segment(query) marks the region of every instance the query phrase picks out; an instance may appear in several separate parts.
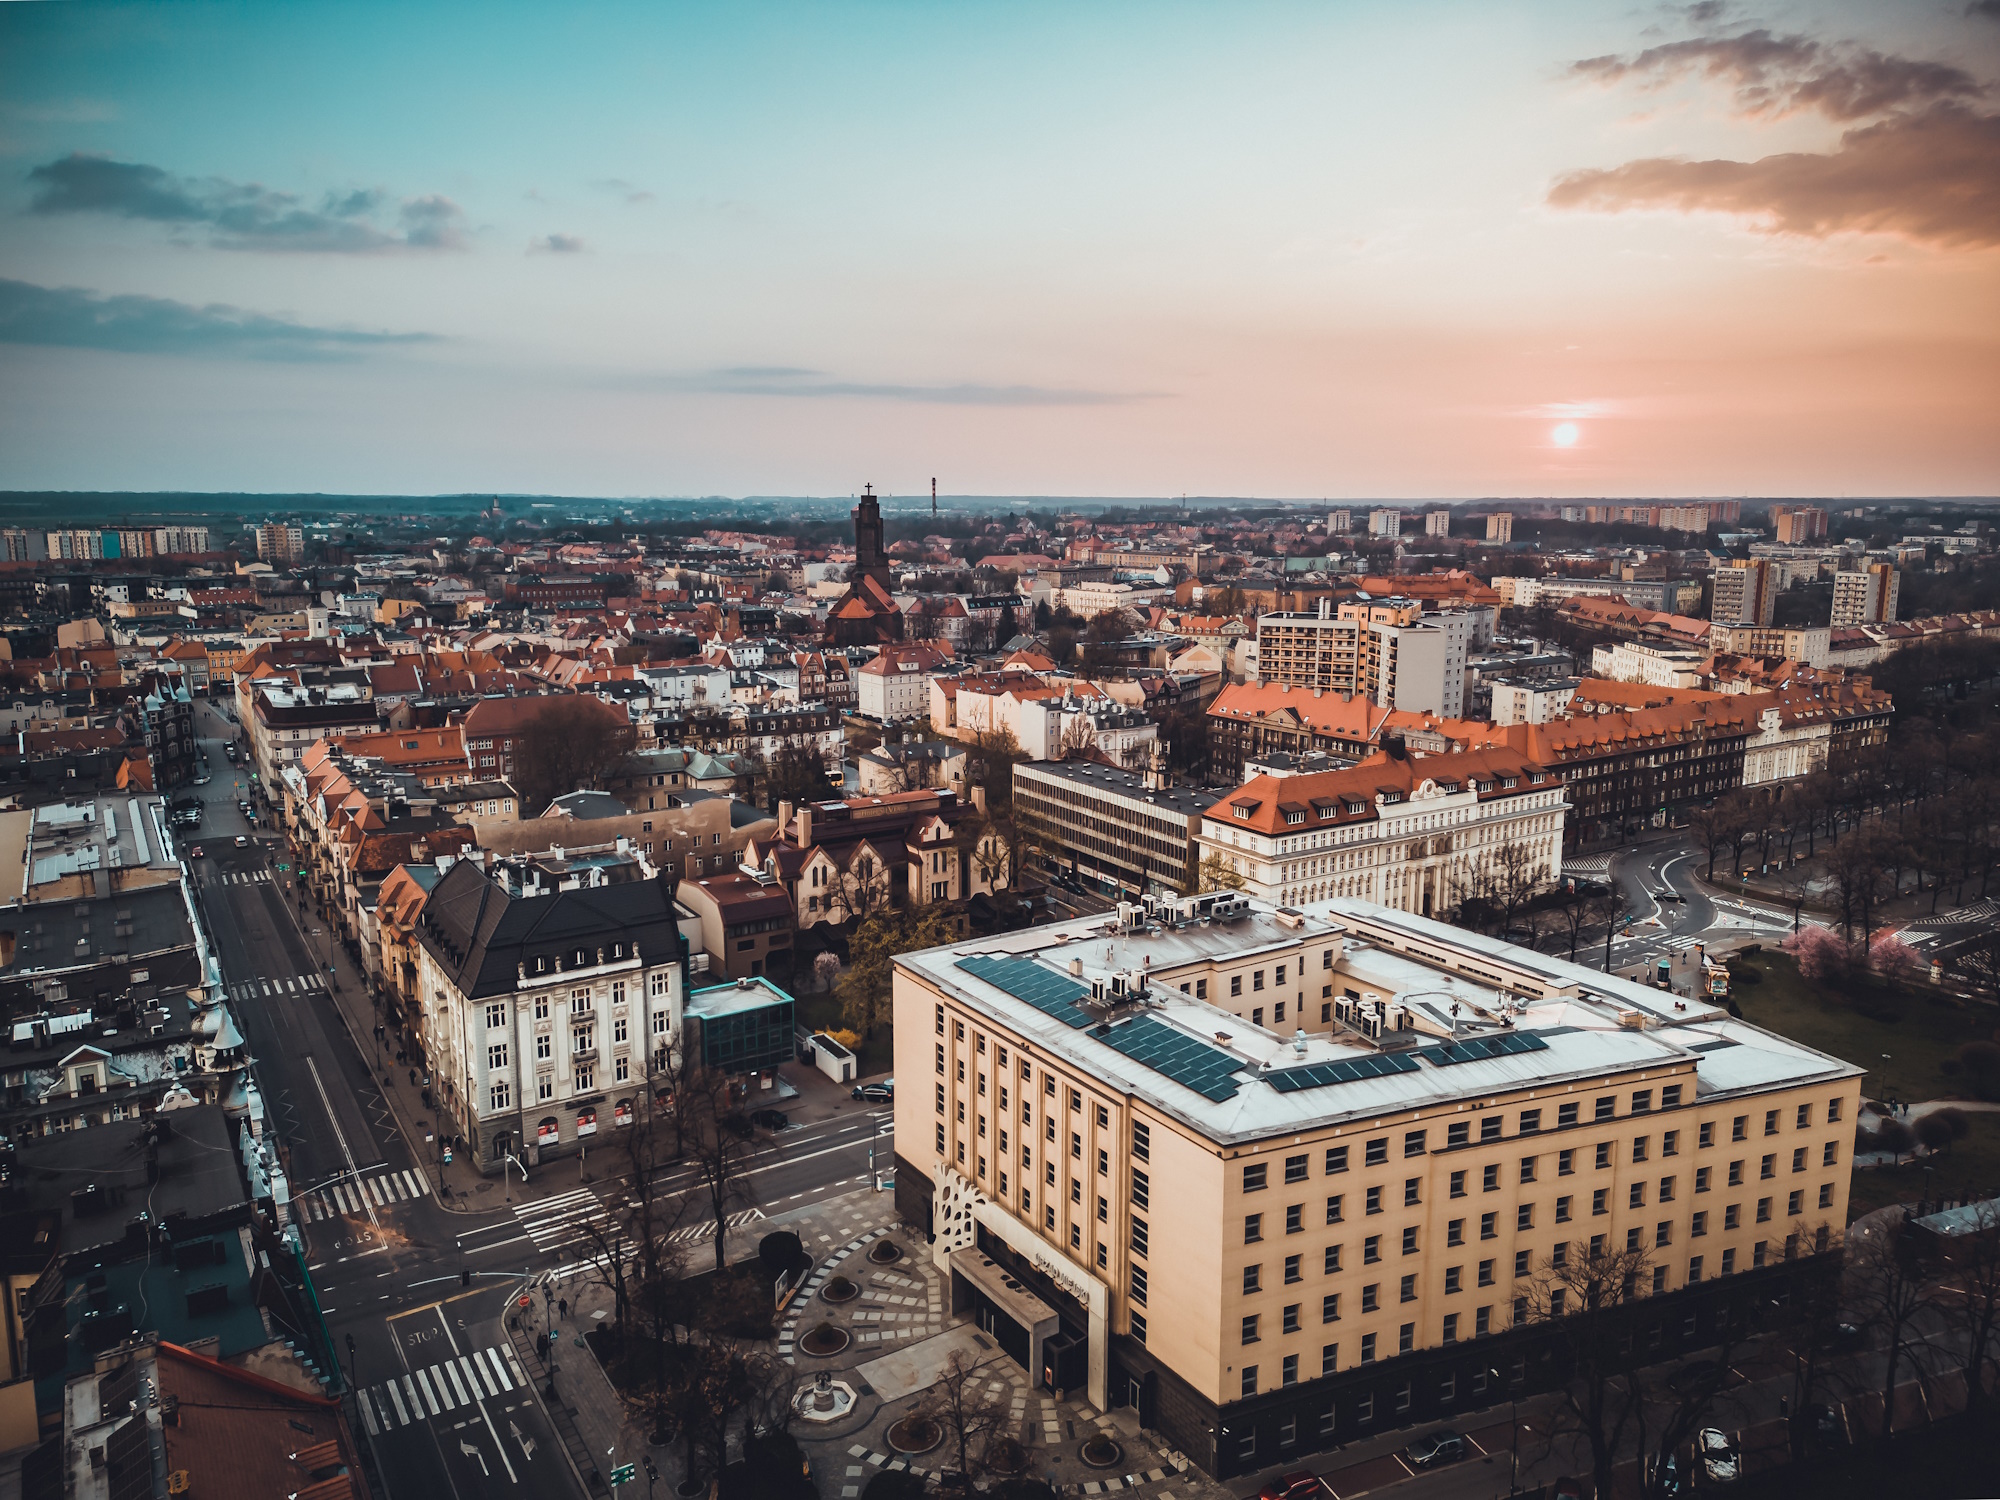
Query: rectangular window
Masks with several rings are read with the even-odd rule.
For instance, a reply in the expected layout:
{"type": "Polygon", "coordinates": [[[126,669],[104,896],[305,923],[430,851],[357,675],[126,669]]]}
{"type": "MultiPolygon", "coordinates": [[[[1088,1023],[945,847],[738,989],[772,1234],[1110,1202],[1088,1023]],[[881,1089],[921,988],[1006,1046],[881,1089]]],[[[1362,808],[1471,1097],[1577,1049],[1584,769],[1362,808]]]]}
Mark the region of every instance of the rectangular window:
{"type": "Polygon", "coordinates": [[[1457,1246],[1464,1243],[1464,1231],[1465,1221],[1462,1217],[1448,1221],[1447,1228],[1447,1246],[1457,1246]]]}
{"type": "Polygon", "coordinates": [[[1329,1175],[1346,1172],[1348,1168],[1348,1146],[1327,1148],[1325,1155],[1324,1171],[1329,1175]]]}
{"type": "Polygon", "coordinates": [[[1652,1090],[1635,1090],[1631,1097],[1631,1113],[1636,1114],[1650,1113],[1652,1096],[1652,1090]]]}
{"type": "Polygon", "coordinates": [[[1608,1189],[1597,1189],[1592,1191],[1592,1216],[1600,1216],[1608,1213],[1608,1189]]]}
{"type": "Polygon", "coordinates": [[[1132,1207],[1146,1209],[1150,1207],[1150,1186],[1148,1173],[1134,1166],[1131,1171],[1131,1186],[1130,1195],[1132,1207]]]}
{"type": "Polygon", "coordinates": [[[1577,1124],[1579,1107],[1576,1103],[1569,1103],[1558,1106],[1558,1128],[1566,1128],[1577,1124]]]}
{"type": "Polygon", "coordinates": [[[1704,1122],[1699,1126],[1698,1135],[1698,1145],[1702,1148],[1711,1148],[1714,1144],[1714,1122],[1704,1122]]]}
{"type": "Polygon", "coordinates": [[[1831,1183],[1821,1184],[1818,1195],[1818,1207],[1822,1209],[1831,1208],[1834,1203],[1834,1196],[1835,1186],[1831,1183]]]}
{"type": "Polygon", "coordinates": [[[1480,1139],[1482,1143],[1500,1139],[1503,1128],[1502,1117],[1497,1116],[1482,1117],[1480,1139]]]}
{"type": "Polygon", "coordinates": [[[1490,1306],[1483,1306],[1475,1309],[1475,1336],[1487,1336],[1491,1330],[1491,1311],[1490,1306]]]}
{"type": "Polygon", "coordinates": [[[1150,1129],[1146,1123],[1135,1122],[1132,1127],[1132,1154],[1139,1161],[1150,1161],[1150,1129]]]}
{"type": "Polygon", "coordinates": [[[1365,1214],[1370,1215],[1378,1214],[1384,1211],[1382,1201],[1382,1188],[1378,1185],[1369,1187],[1366,1191],[1365,1202],[1365,1214]]]}
{"type": "Polygon", "coordinates": [[[1830,1140],[1824,1144],[1822,1159],[1822,1165],[1828,1167],[1836,1165],[1838,1161],[1838,1142],[1830,1140]]]}
{"type": "Polygon", "coordinates": [[[1143,1257],[1148,1256],[1148,1242],[1149,1234],[1147,1222],[1136,1217],[1131,1220],[1130,1245],[1133,1254],[1143,1257]]]}
{"type": "MultiPolygon", "coordinates": [[[[1322,1346],[1321,1377],[1337,1374],[1338,1364],[1338,1343],[1330,1343],[1322,1346]]],[[[1321,1436],[1330,1435],[1335,1429],[1335,1414],[1333,1406],[1329,1405],[1321,1414],[1320,1428],[1321,1436]]]]}
{"type": "Polygon", "coordinates": [[[1363,1258],[1363,1264],[1372,1264],[1378,1262],[1381,1258],[1380,1244],[1381,1240],[1381,1235],[1372,1235],[1365,1238],[1363,1244],[1364,1249],[1363,1258]]]}
{"type": "Polygon", "coordinates": [[[1326,1201],[1326,1222],[1330,1224],[1341,1222],[1343,1217],[1343,1201],[1344,1195],[1330,1195],[1326,1201]]]}
{"type": "Polygon", "coordinates": [[[1795,1217],[1801,1214],[1804,1208],[1803,1201],[1804,1197],[1803,1190],[1791,1192],[1788,1196],[1788,1216],[1795,1217]]]}
{"type": "Polygon", "coordinates": [[[1516,1279],[1526,1278],[1530,1273],[1530,1251],[1523,1250],[1516,1252],[1513,1264],[1513,1274],[1516,1279]]]}
{"type": "MultiPolygon", "coordinates": [[[[1241,1371],[1240,1384],[1240,1394],[1246,1398],[1256,1395],[1258,1390],[1258,1370],[1256,1365],[1245,1365],[1241,1371]]],[[[1254,1452],[1254,1433],[1248,1435],[1247,1440],[1252,1446],[1251,1452],[1254,1452]]]]}
{"type": "Polygon", "coordinates": [[[1836,1096],[1828,1101],[1827,1110],[1827,1119],[1829,1123],[1838,1123],[1842,1116],[1842,1100],[1836,1096]]]}
{"type": "Polygon", "coordinates": [[[1573,1199],[1569,1196],[1561,1196],[1556,1201],[1556,1223],[1566,1223],[1570,1221],[1573,1199]]]}
{"type": "Polygon", "coordinates": [[[1610,1120],[1615,1117],[1615,1098],[1611,1096],[1603,1096],[1596,1098],[1594,1104],[1594,1119],[1599,1122],[1610,1120]]]}
{"type": "Polygon", "coordinates": [[[1340,1317],[1339,1308],[1340,1297],[1338,1293],[1323,1295],[1322,1302],[1322,1320],[1324,1324],[1338,1321],[1340,1317]]]}
{"type": "Polygon", "coordinates": [[[1522,1204],[1517,1206],[1517,1231],[1527,1231],[1533,1229],[1534,1204],[1522,1204]]]}
{"type": "Polygon", "coordinates": [[[1628,1207],[1636,1209],[1645,1206],[1645,1184],[1641,1182],[1636,1182],[1630,1185],[1628,1207]]]}
{"type": "Polygon", "coordinates": [[[1740,1186],[1744,1180],[1743,1173],[1744,1163],[1740,1160],[1728,1163],[1727,1180],[1729,1186],[1740,1186]]]}
{"type": "Polygon", "coordinates": [[[1301,1327],[1300,1316],[1300,1304],[1287,1304],[1282,1311],[1282,1333],[1290,1334],[1299,1332],[1301,1327]]]}
{"type": "Polygon", "coordinates": [[[1631,1151],[1631,1160],[1635,1163],[1642,1163],[1648,1159],[1650,1138],[1642,1135],[1634,1138],[1631,1151]]]}
{"type": "Polygon", "coordinates": [[[1596,1145],[1594,1167],[1599,1170],[1611,1168],[1612,1163],[1612,1142],[1601,1142],[1596,1145]]]}
{"type": "Polygon", "coordinates": [[[1447,1125],[1447,1149],[1465,1146],[1469,1143],[1469,1124],[1465,1122],[1460,1122],[1447,1125]]]}
{"type": "Polygon", "coordinates": [[[1261,1163],[1244,1166],[1242,1170],[1242,1187],[1244,1192],[1262,1191],[1266,1186],[1267,1166],[1261,1163]]]}
{"type": "Polygon", "coordinates": [[[1779,1110],[1771,1109],[1765,1112],[1763,1134],[1769,1136],[1779,1133],[1779,1110]]]}
{"type": "Polygon", "coordinates": [[[1801,1173],[1807,1170],[1807,1148],[1801,1147],[1794,1150],[1792,1158],[1792,1172],[1801,1173]]]}
{"type": "Polygon", "coordinates": [[[1146,1342],[1147,1334],[1147,1324],[1145,1316],[1137,1311],[1129,1313],[1129,1321],[1132,1338],[1143,1346],[1146,1342]]]}
{"type": "Polygon", "coordinates": [[[1519,1119],[1519,1133],[1524,1135],[1538,1133],[1540,1129],[1541,1110],[1522,1110],[1519,1119]]]}
{"type": "Polygon", "coordinates": [[[1489,1164],[1482,1169],[1482,1191],[1487,1192],[1497,1191],[1499,1187],[1499,1166],[1495,1164],[1489,1164]]]}
{"type": "Polygon", "coordinates": [[[1305,1153],[1287,1157],[1285,1161],[1285,1182],[1289,1184],[1307,1180],[1309,1170],[1309,1158],[1305,1153]]]}
{"type": "Polygon", "coordinates": [[[509,1048],[507,1044],[503,1042],[490,1045],[487,1050],[487,1065],[490,1070],[505,1069],[508,1065],[509,1048]]]}
{"type": "Polygon", "coordinates": [[[1497,1238],[1497,1212],[1488,1212],[1481,1215],[1480,1224],[1480,1237],[1482,1241],[1497,1238]]]}
{"type": "Polygon", "coordinates": [[[1337,1244],[1324,1247],[1323,1256],[1323,1274],[1333,1275],[1341,1271],[1342,1246],[1337,1244]]]}
{"type": "Polygon", "coordinates": [[[1769,1179],[1775,1177],[1775,1154],[1766,1154],[1761,1158],[1760,1171],[1760,1179],[1769,1179]]]}
{"type": "Polygon", "coordinates": [[[1399,1301],[1406,1303],[1417,1300],[1416,1279],[1414,1274],[1402,1276],[1399,1285],[1399,1301]]]}
{"type": "Polygon", "coordinates": [[[1379,1284],[1371,1283],[1362,1288],[1362,1312],[1367,1313],[1379,1310],[1379,1284]]]}
{"type": "Polygon", "coordinates": [[[1482,1287],[1492,1286],[1495,1281],[1495,1261],[1490,1259],[1479,1261],[1477,1271],[1477,1284],[1482,1287]]]}
{"type": "Polygon", "coordinates": [[[1536,1179],[1536,1167],[1538,1158],[1533,1156],[1525,1156],[1520,1159],[1520,1182],[1524,1184],[1533,1183],[1536,1179]]]}
{"type": "Polygon", "coordinates": [[[1262,1214],[1250,1214],[1245,1216],[1244,1225],[1244,1243],[1251,1243],[1261,1242],[1262,1237],[1261,1223],[1262,1214]]]}
{"type": "Polygon", "coordinates": [[[1707,1167],[1697,1168],[1695,1175],[1695,1190],[1697,1194],[1705,1193],[1711,1190],[1711,1169],[1707,1167]]]}
{"type": "Polygon", "coordinates": [[[1405,1207],[1420,1206],[1420,1198],[1421,1179],[1413,1177],[1405,1180],[1403,1202],[1405,1207]]]}
{"type": "Polygon", "coordinates": [[[1679,1107],[1681,1103],[1683,1090],[1681,1085],[1672,1085],[1661,1088],[1661,1109],[1671,1109],[1679,1107]]]}
{"type": "Polygon", "coordinates": [[[1295,1254],[1286,1257],[1284,1263],[1284,1280],[1287,1285],[1303,1280],[1302,1267],[1302,1259],[1300,1255],[1295,1254]]]}
{"type": "Polygon", "coordinates": [[[1731,1137],[1733,1141],[1742,1141],[1747,1139],[1747,1115],[1738,1115],[1732,1119],[1732,1133],[1731,1137]]]}
{"type": "Polygon", "coordinates": [[[1377,1165],[1385,1163],[1387,1159],[1388,1139],[1384,1137],[1366,1142],[1365,1148],[1365,1165],[1377,1165]]]}
{"type": "Polygon", "coordinates": [[[1286,1222],[1286,1230],[1288,1234],[1300,1233],[1303,1229],[1303,1204],[1288,1205],[1285,1212],[1286,1222]]]}
{"type": "Polygon", "coordinates": [[[1678,1155],[1678,1131],[1667,1131],[1662,1134],[1662,1157],[1670,1157],[1678,1155]]]}
{"type": "Polygon", "coordinates": [[[1260,1341],[1259,1326],[1259,1315],[1251,1314],[1241,1317],[1241,1343],[1245,1345],[1253,1344],[1260,1341]]]}
{"type": "Polygon", "coordinates": [[[1664,1203],[1673,1202],[1675,1195],[1675,1178],[1670,1176],[1660,1179],[1659,1186],[1659,1202],[1664,1203]]]}
{"type": "Polygon", "coordinates": [[[1558,1153],[1558,1175],[1574,1175],[1575,1169],[1574,1160],[1575,1152],[1573,1148],[1564,1150],[1558,1153]]]}
{"type": "Polygon", "coordinates": [[[1426,1150],[1426,1130],[1419,1129],[1405,1132],[1404,1141],[1404,1154],[1406,1158],[1423,1155],[1426,1150]]]}
{"type": "Polygon", "coordinates": [[[1406,1255],[1415,1254],[1418,1250],[1418,1229],[1414,1225],[1402,1229],[1401,1246],[1401,1254],[1406,1255]]]}
{"type": "MultiPolygon", "coordinates": [[[[1376,1361],[1376,1334],[1369,1333],[1362,1336],[1360,1363],[1366,1365],[1376,1361]]],[[[1364,1408],[1372,1413],[1372,1395],[1364,1399],[1364,1408]]]]}

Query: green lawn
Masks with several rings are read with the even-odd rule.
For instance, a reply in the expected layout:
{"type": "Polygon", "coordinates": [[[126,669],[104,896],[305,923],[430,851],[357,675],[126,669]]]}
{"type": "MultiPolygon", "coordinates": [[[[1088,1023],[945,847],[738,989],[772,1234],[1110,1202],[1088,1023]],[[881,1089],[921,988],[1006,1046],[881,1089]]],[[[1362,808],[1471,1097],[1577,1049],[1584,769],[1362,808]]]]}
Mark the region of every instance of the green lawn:
{"type": "Polygon", "coordinates": [[[1747,1020],[1867,1069],[1862,1092],[1868,1098],[1894,1097],[1911,1102],[1968,1095],[1963,1078],[1949,1079],[1938,1066],[1964,1042],[1992,1036],[1994,1020],[1991,1010],[1969,1008],[1924,982],[1856,999],[1801,979],[1790,957],[1768,951],[1743,963],[1763,976],[1758,984],[1738,984],[1733,993],[1747,1020]]]}
{"type": "Polygon", "coordinates": [[[1851,1180],[1849,1221],[1878,1208],[1901,1202],[1913,1202],[1928,1191],[1932,1196],[1959,1195],[1969,1189],[1984,1197],[2000,1185],[2000,1114],[1968,1112],[1972,1133],[1940,1154],[1900,1166],[1856,1169],[1851,1180]]]}

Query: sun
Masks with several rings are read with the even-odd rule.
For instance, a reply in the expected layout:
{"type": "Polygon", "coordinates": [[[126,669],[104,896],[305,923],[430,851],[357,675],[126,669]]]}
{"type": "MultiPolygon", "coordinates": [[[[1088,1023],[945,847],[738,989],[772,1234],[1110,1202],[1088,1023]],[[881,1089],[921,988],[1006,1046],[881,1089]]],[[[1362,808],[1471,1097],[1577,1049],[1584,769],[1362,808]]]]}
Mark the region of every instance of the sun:
{"type": "Polygon", "coordinates": [[[1580,429],[1577,424],[1570,422],[1563,422],[1554,427],[1550,434],[1551,441],[1558,447],[1567,448],[1574,446],[1580,438],[1580,429]]]}

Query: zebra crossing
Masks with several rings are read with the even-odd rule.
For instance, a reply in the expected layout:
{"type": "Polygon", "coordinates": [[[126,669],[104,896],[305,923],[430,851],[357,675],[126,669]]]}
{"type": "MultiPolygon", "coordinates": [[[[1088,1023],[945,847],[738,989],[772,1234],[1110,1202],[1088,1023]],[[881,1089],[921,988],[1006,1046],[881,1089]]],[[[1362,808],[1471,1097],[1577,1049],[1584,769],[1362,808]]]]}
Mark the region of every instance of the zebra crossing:
{"type": "Polygon", "coordinates": [[[271,874],[266,868],[250,871],[229,871],[219,872],[211,878],[209,883],[234,885],[267,884],[271,882],[271,874]]]}
{"type": "Polygon", "coordinates": [[[469,1354],[461,1354],[359,1390],[358,1403],[368,1434],[373,1437],[471,1405],[482,1399],[496,1399],[515,1390],[524,1391],[529,1383],[510,1348],[490,1346],[469,1354]]]}
{"type": "Polygon", "coordinates": [[[342,1179],[320,1186],[294,1200],[294,1210],[301,1221],[312,1222],[343,1216],[365,1215],[371,1206],[384,1207],[428,1196],[429,1183],[421,1167],[404,1170],[379,1169],[357,1179],[342,1179]]]}
{"type": "MultiPolygon", "coordinates": [[[[671,1244],[688,1244],[699,1243],[713,1237],[717,1228],[712,1218],[701,1223],[675,1230],[663,1236],[663,1242],[671,1244]]],[[[726,1216],[729,1229],[737,1229],[764,1219],[766,1215],[763,1209],[755,1207],[726,1216]]]]}
{"type": "Polygon", "coordinates": [[[557,1252],[578,1247],[598,1248],[607,1234],[622,1244],[623,1236],[617,1232],[611,1214],[594,1192],[587,1188],[581,1188],[531,1203],[515,1205],[513,1210],[519,1224],[528,1234],[539,1251],[557,1252]]]}
{"type": "Polygon", "coordinates": [[[280,998],[289,995],[299,995],[327,989],[324,975],[315,972],[302,975],[255,979],[233,983],[227,986],[230,999],[239,1000],[280,998]]]}

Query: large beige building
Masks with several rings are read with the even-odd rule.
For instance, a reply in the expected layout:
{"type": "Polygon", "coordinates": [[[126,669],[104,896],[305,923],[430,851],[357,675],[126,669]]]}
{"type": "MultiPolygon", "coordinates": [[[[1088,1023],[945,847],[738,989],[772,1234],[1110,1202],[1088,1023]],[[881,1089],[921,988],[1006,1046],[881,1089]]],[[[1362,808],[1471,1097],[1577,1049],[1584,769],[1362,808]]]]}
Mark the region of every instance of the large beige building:
{"type": "Polygon", "coordinates": [[[1884,563],[1871,563],[1855,570],[1843,570],[1835,573],[1830,622],[1831,629],[1895,621],[1901,576],[1894,566],[1884,563]]]}
{"type": "Polygon", "coordinates": [[[1481,622],[1473,612],[1456,610],[1425,614],[1419,600],[1395,598],[1382,600],[1322,601],[1317,612],[1274,612],[1260,616],[1257,623],[1257,678],[1262,682],[1359,694],[1388,707],[1458,718],[1463,710],[1467,659],[1481,622]]]}
{"type": "Polygon", "coordinates": [[[1347,895],[1430,916],[1453,910],[1471,897],[1494,894],[1497,882],[1513,881],[1516,901],[1547,886],[1559,874],[1566,801],[1562,776],[1505,747],[1412,758],[1397,745],[1347,769],[1281,777],[1258,775],[1207,810],[1196,833],[1202,870],[1227,870],[1255,898],[1289,904],[1347,895]]]}
{"type": "Polygon", "coordinates": [[[1628,1317],[1637,1351],[1664,1358],[1710,1345],[1724,1321],[1747,1316],[1844,1224],[1860,1069],[1732,1018],[1719,1009],[1365,902],[1334,900],[1296,911],[1217,892],[901,956],[895,978],[897,1201],[902,1217],[930,1234],[954,1302],[1041,1384],[1079,1392],[1099,1410],[1125,1404],[1211,1475],[1243,1474],[1384,1431],[1489,1405],[1507,1385],[1533,1392],[1556,1378],[1560,1337],[1533,1289],[1560,1258],[1615,1254],[1634,1269],[1628,1317]]]}

